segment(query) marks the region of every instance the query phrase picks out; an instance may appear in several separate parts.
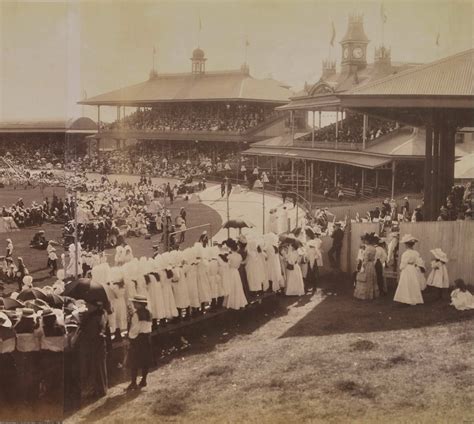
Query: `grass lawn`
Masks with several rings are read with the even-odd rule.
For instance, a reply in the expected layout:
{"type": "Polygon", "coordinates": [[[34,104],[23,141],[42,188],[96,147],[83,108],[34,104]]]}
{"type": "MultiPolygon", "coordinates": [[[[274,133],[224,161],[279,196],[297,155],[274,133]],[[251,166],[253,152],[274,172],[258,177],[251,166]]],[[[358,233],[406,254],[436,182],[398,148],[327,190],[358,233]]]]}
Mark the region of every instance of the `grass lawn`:
{"type": "Polygon", "coordinates": [[[190,348],[173,354],[150,375],[148,387],[140,393],[124,394],[125,383],[114,386],[106,397],[85,408],[68,419],[72,423],[88,422],[239,423],[454,423],[471,422],[474,418],[472,384],[474,380],[472,349],[474,311],[462,312],[448,306],[448,299],[436,300],[433,292],[425,292],[425,304],[414,307],[397,305],[392,301],[394,286],[389,297],[369,302],[358,301],[352,297],[352,286],[346,279],[328,276],[319,292],[298,299],[278,296],[269,299],[257,308],[227,314],[175,334],[176,339],[183,335],[190,343],[190,348]]]}

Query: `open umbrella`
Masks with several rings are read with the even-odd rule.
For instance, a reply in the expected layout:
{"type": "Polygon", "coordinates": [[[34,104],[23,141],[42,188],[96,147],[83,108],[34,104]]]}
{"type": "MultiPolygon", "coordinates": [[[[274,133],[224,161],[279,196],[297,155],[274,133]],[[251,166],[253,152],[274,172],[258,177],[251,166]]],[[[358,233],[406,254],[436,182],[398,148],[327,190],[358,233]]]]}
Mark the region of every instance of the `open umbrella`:
{"type": "Polygon", "coordinates": [[[23,303],[15,299],[8,297],[4,297],[6,298],[0,298],[0,308],[2,305],[4,309],[9,310],[13,310],[15,309],[24,307],[23,303]]]}
{"type": "Polygon", "coordinates": [[[106,292],[103,286],[97,283],[93,282],[89,279],[83,278],[79,278],[79,279],[68,282],[65,286],[63,295],[71,297],[75,299],[82,299],[89,303],[93,303],[101,302],[106,310],[110,307],[109,300],[107,296],[106,292]]]}
{"type": "Polygon", "coordinates": [[[223,228],[227,228],[225,229],[232,228],[240,229],[245,228],[251,228],[255,227],[255,225],[247,220],[237,219],[231,219],[226,222],[223,226],[223,228]]]}
{"type": "Polygon", "coordinates": [[[48,298],[47,293],[46,293],[42,290],[38,288],[33,287],[33,288],[26,289],[20,292],[18,295],[17,299],[23,302],[27,301],[28,300],[40,299],[48,303],[48,298]]]}
{"type": "Polygon", "coordinates": [[[302,242],[293,235],[295,234],[289,233],[285,234],[281,234],[279,237],[279,239],[282,244],[292,244],[297,248],[299,248],[303,246],[302,242]]]}

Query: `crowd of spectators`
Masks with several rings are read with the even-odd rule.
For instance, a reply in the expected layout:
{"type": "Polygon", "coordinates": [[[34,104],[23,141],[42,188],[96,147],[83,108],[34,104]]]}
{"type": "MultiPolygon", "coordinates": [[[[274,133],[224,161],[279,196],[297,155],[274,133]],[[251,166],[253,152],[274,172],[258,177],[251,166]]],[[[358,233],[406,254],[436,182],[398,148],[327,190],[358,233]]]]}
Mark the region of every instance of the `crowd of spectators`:
{"type": "Polygon", "coordinates": [[[149,108],[141,108],[120,120],[109,125],[108,129],[124,128],[145,131],[182,131],[187,132],[204,131],[209,132],[222,131],[236,133],[242,133],[266,120],[274,112],[271,107],[249,104],[227,104],[219,103],[213,104],[204,103],[200,104],[185,104],[161,106],[149,108]]]}
{"type": "Polygon", "coordinates": [[[33,170],[62,169],[64,162],[64,136],[53,140],[42,137],[25,139],[23,138],[19,139],[12,136],[12,138],[0,140],[0,157],[4,158],[10,163],[21,170],[33,170]]]}
{"type": "MultiPolygon", "coordinates": [[[[346,117],[338,123],[338,133],[337,142],[353,143],[363,143],[363,138],[362,132],[363,124],[363,116],[359,114],[354,114],[346,113],[346,117]]],[[[391,121],[387,121],[374,118],[371,117],[368,122],[367,135],[367,141],[373,140],[391,132],[398,128],[398,123],[391,121]]],[[[320,142],[336,142],[336,123],[332,123],[315,131],[315,141],[320,142]]],[[[312,140],[312,136],[311,134],[304,139],[305,141],[312,140]]]]}

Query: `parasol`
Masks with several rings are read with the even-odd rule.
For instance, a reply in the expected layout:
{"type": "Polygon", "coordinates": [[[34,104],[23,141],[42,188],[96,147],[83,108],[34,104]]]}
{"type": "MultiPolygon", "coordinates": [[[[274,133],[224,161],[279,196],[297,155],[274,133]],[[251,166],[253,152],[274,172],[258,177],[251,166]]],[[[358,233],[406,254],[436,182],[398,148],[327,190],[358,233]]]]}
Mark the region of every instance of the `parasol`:
{"type": "Polygon", "coordinates": [[[101,301],[105,309],[110,309],[110,304],[106,292],[103,286],[98,283],[93,282],[89,279],[83,278],[79,278],[79,279],[71,281],[65,285],[64,296],[68,296],[77,299],[82,299],[89,303],[93,304],[101,301]]]}
{"type": "Polygon", "coordinates": [[[26,289],[20,292],[18,295],[17,299],[23,302],[30,300],[39,299],[40,299],[48,303],[48,295],[42,290],[38,288],[33,287],[33,288],[26,289]]]}
{"type": "Polygon", "coordinates": [[[237,219],[231,219],[226,222],[223,226],[223,228],[229,229],[230,228],[242,229],[243,228],[251,228],[255,227],[255,225],[247,220],[237,219]]]}
{"type": "Polygon", "coordinates": [[[4,298],[0,298],[0,305],[1,307],[3,304],[3,308],[7,310],[15,310],[15,309],[24,307],[23,303],[15,299],[8,297],[4,298]]]}
{"type": "Polygon", "coordinates": [[[285,234],[281,234],[279,237],[279,241],[283,244],[292,244],[297,248],[299,248],[303,246],[303,243],[298,239],[292,233],[289,233],[285,234]]]}

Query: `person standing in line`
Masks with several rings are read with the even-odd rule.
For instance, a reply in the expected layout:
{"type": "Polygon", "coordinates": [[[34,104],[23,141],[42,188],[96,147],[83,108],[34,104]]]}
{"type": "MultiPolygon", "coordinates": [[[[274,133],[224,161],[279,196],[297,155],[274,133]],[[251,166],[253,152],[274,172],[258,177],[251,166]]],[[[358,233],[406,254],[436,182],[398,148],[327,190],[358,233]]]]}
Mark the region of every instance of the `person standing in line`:
{"type": "Polygon", "coordinates": [[[331,236],[333,239],[332,247],[328,251],[328,255],[330,262],[332,268],[338,270],[340,269],[340,259],[342,247],[343,242],[344,232],[341,228],[341,222],[335,222],[334,224],[335,228],[331,236]]]}
{"type": "Polygon", "coordinates": [[[7,258],[12,257],[13,249],[14,249],[12,241],[9,237],[7,240],[6,238],[7,245],[6,249],[6,253],[5,257],[7,258]]]}
{"type": "Polygon", "coordinates": [[[446,254],[439,247],[430,251],[435,259],[431,261],[431,271],[428,277],[427,281],[427,285],[438,289],[439,299],[442,299],[443,289],[449,288],[449,278],[446,266],[448,259],[446,254]]]}
{"type": "Polygon", "coordinates": [[[151,314],[147,307],[148,302],[146,296],[135,295],[132,299],[134,310],[131,320],[128,336],[130,340],[130,347],[128,355],[128,362],[131,372],[131,382],[126,390],[128,391],[142,388],[147,386],[147,377],[149,369],[152,363],[152,352],[151,339],[152,321],[151,314]],[[142,378],[137,386],[137,378],[139,368],[142,372],[142,378]]]}
{"type": "Polygon", "coordinates": [[[221,197],[224,197],[226,189],[226,184],[224,179],[221,184],[221,197]]]}
{"type": "Polygon", "coordinates": [[[411,305],[423,304],[422,289],[420,282],[421,271],[419,265],[421,262],[421,256],[414,248],[415,243],[419,240],[409,234],[405,234],[401,240],[401,243],[404,243],[406,247],[406,251],[402,254],[400,262],[400,268],[401,272],[396,292],[394,297],[394,301],[411,305]]]}

